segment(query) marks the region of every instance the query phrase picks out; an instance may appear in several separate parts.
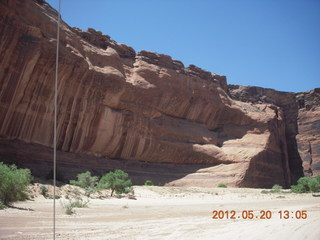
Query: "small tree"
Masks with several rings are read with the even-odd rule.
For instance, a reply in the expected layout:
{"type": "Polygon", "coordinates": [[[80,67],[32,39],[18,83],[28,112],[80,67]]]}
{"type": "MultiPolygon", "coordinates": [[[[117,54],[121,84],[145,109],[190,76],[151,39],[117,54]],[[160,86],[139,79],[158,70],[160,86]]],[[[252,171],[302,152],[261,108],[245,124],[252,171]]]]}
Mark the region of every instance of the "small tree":
{"type": "Polygon", "coordinates": [[[86,172],[78,174],[77,177],[78,180],[72,180],[71,179],[70,184],[78,186],[82,188],[94,188],[94,187],[98,181],[98,177],[96,176],[91,176],[91,172],[90,171],[86,171],[86,172]]]}
{"type": "Polygon", "coordinates": [[[0,162],[0,202],[1,202],[6,205],[10,204],[12,202],[20,200],[25,200],[27,197],[25,191],[27,187],[30,183],[32,179],[31,173],[29,169],[19,169],[14,165],[7,165],[2,162],[0,162]]]}
{"type": "Polygon", "coordinates": [[[133,189],[131,188],[132,184],[131,180],[128,178],[128,174],[121,170],[115,170],[114,172],[110,172],[104,175],[100,180],[97,187],[99,189],[111,189],[111,195],[112,197],[115,191],[117,194],[126,193],[130,192],[133,189]]]}

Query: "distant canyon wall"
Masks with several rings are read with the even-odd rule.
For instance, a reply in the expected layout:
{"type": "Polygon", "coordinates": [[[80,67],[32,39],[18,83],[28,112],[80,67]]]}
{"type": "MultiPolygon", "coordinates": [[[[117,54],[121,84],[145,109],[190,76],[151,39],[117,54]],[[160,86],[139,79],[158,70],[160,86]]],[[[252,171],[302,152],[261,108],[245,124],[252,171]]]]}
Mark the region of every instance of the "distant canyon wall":
{"type": "Polygon", "coordinates": [[[310,176],[315,176],[320,174],[320,88],[305,92],[297,93],[282,92],[271,89],[267,89],[259,87],[247,86],[229,85],[229,93],[232,98],[242,101],[254,103],[270,103],[282,109],[286,126],[286,136],[288,147],[289,164],[293,182],[295,182],[301,175],[310,176]],[[301,169],[301,161],[303,165],[301,169]]]}
{"type": "MultiPolygon", "coordinates": [[[[173,60],[170,56],[144,51],[137,53],[130,47],[113,41],[110,37],[92,29],[85,31],[70,27],[62,21],[59,66],[57,144],[60,156],[59,162],[65,174],[72,173],[70,177],[76,174],[72,166],[100,172],[120,165],[135,176],[136,182],[149,176],[169,185],[215,186],[221,182],[231,186],[256,187],[269,187],[275,184],[288,186],[303,174],[301,151],[307,155],[302,160],[309,159],[305,143],[297,143],[296,138],[298,132],[297,119],[300,113],[296,104],[296,95],[287,93],[262,94],[274,100],[254,101],[248,99],[254,93],[243,91],[241,87],[227,86],[226,77],[205,71],[193,65],[186,67],[179,61],[173,60]],[[79,154],[83,157],[77,162],[79,154]]],[[[57,12],[43,1],[27,0],[0,0],[0,19],[0,155],[12,158],[22,166],[32,166],[34,173],[40,175],[50,171],[48,150],[53,147],[53,132],[55,61],[57,12]],[[25,160],[29,153],[33,160],[25,160]]],[[[317,157],[313,157],[308,166],[315,175],[317,172],[317,157]]],[[[312,154],[317,154],[318,143],[311,140],[312,154]]],[[[313,119],[319,119],[317,114],[313,119]]]]}

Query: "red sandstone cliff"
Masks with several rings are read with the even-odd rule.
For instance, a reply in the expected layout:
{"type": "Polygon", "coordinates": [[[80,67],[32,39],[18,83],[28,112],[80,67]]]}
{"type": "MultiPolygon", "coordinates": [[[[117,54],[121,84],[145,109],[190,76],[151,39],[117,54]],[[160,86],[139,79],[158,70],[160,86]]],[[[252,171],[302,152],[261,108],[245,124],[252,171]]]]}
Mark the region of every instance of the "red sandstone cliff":
{"type": "MultiPolygon", "coordinates": [[[[269,187],[276,183],[285,186],[291,185],[291,179],[301,175],[301,162],[296,143],[296,114],[291,112],[289,105],[295,97],[288,94],[280,95],[275,102],[251,103],[230,98],[225,77],[210,73],[192,65],[186,68],[180,61],[172,60],[170,56],[143,51],[137,53],[130,47],[114,42],[110,37],[92,29],[85,31],[70,27],[64,22],[61,27],[61,44],[59,64],[58,129],[58,166],[66,177],[73,177],[77,171],[86,169],[101,172],[115,168],[124,168],[138,183],[148,179],[155,179],[160,182],[175,185],[187,185],[216,186],[219,182],[232,186],[269,187]]],[[[10,158],[19,164],[33,168],[34,174],[44,176],[50,173],[50,148],[53,144],[53,110],[56,34],[56,11],[43,1],[27,0],[0,0],[0,142],[0,155],[10,158]]]]}
{"type": "Polygon", "coordinates": [[[298,147],[303,163],[304,174],[307,176],[314,176],[320,174],[320,87],[311,91],[296,94],[297,103],[299,108],[298,123],[299,134],[297,136],[298,147]]]}

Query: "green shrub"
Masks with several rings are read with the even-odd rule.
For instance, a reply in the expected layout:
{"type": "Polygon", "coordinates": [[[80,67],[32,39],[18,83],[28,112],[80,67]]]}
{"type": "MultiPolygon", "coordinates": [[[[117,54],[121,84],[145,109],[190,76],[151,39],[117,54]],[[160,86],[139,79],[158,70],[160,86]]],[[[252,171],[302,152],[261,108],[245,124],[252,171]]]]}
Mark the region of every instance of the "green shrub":
{"type": "Polygon", "coordinates": [[[266,190],[262,190],[261,193],[263,194],[267,194],[272,193],[270,191],[266,190]]]}
{"type": "Polygon", "coordinates": [[[56,196],[52,195],[47,195],[47,198],[50,199],[59,199],[62,197],[59,195],[54,195],[56,196]]]}
{"type": "Polygon", "coordinates": [[[292,185],[291,187],[291,191],[295,193],[301,193],[316,192],[320,192],[320,177],[318,176],[314,177],[302,177],[297,181],[297,185],[292,185]]]}
{"type": "Polygon", "coordinates": [[[128,178],[128,174],[121,170],[115,170],[114,172],[110,172],[104,175],[100,180],[97,186],[98,189],[111,189],[111,197],[115,191],[118,194],[124,193],[128,193],[132,190],[131,185],[132,187],[132,181],[128,178]]]}
{"type": "Polygon", "coordinates": [[[0,163],[0,200],[1,200],[3,204],[7,205],[14,201],[23,200],[27,199],[27,195],[25,191],[27,187],[30,183],[32,179],[31,173],[29,169],[19,169],[14,165],[7,165],[1,162],[0,163]]]}
{"type": "Polygon", "coordinates": [[[48,188],[46,186],[42,185],[40,187],[40,192],[46,199],[48,192],[48,188]]]}
{"type": "Polygon", "coordinates": [[[280,193],[280,192],[282,188],[283,187],[277,184],[276,184],[271,188],[273,189],[269,192],[274,193],[280,193]]]}
{"type": "Polygon", "coordinates": [[[227,188],[227,185],[223,184],[220,184],[216,187],[223,188],[227,188]]]}
{"type": "Polygon", "coordinates": [[[315,178],[320,185],[320,175],[316,176],[315,178]]]}
{"type": "Polygon", "coordinates": [[[78,186],[82,188],[94,188],[96,184],[98,181],[98,177],[96,176],[91,176],[91,172],[87,171],[88,172],[81,173],[77,175],[77,180],[72,180],[71,179],[70,184],[78,186]]]}
{"type": "Polygon", "coordinates": [[[154,185],[152,181],[150,180],[146,180],[144,184],[146,186],[153,186],[154,185]]]}
{"type": "Polygon", "coordinates": [[[291,191],[294,193],[305,193],[306,191],[307,190],[303,187],[305,186],[299,185],[292,185],[291,187],[291,191]]]}
{"type": "Polygon", "coordinates": [[[6,206],[0,199],[0,210],[7,208],[6,207],[6,206]]]}

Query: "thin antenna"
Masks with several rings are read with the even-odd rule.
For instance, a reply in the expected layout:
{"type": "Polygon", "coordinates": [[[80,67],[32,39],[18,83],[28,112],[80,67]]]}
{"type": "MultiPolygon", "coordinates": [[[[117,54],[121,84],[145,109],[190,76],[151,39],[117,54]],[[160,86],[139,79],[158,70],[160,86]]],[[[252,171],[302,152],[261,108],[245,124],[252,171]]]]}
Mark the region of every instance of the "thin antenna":
{"type": "Polygon", "coordinates": [[[57,133],[57,111],[58,81],[58,73],[59,53],[60,32],[60,25],[61,13],[60,15],[61,0],[58,0],[58,7],[57,36],[56,58],[56,66],[55,79],[54,108],[54,140],[53,146],[54,150],[53,169],[53,239],[55,240],[56,232],[56,163],[57,133]]]}

